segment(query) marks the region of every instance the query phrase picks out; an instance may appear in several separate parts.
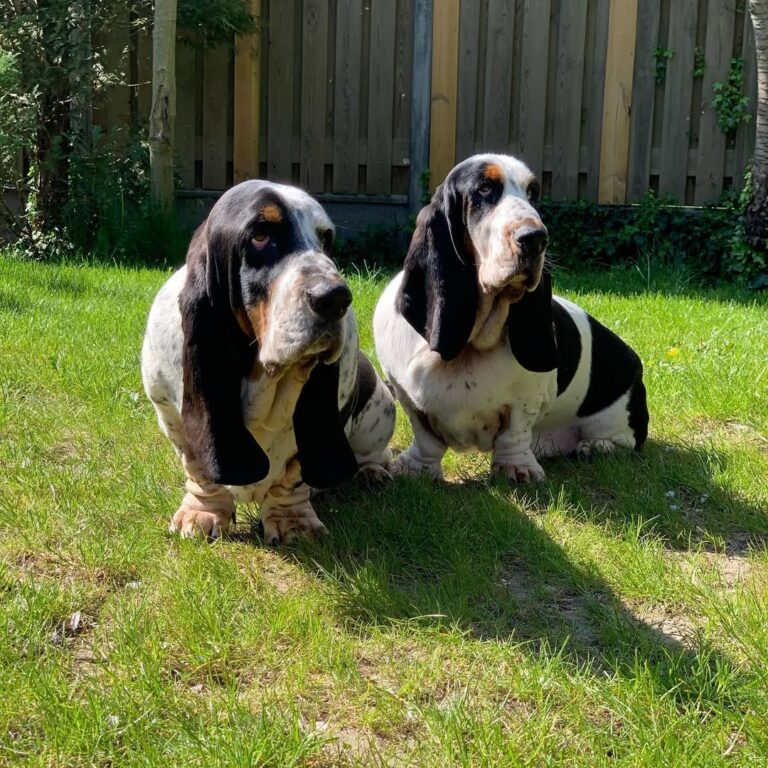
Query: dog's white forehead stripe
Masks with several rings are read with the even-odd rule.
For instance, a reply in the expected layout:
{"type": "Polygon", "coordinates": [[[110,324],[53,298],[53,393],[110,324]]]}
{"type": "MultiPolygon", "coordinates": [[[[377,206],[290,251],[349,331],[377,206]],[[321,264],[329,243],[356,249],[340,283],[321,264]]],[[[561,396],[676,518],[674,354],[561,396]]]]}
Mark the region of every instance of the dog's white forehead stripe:
{"type": "Polygon", "coordinates": [[[330,229],[335,232],[334,226],[320,204],[306,192],[295,187],[274,183],[273,187],[285,200],[294,212],[301,226],[306,229],[306,233],[312,238],[316,238],[315,232],[319,229],[330,229]]]}

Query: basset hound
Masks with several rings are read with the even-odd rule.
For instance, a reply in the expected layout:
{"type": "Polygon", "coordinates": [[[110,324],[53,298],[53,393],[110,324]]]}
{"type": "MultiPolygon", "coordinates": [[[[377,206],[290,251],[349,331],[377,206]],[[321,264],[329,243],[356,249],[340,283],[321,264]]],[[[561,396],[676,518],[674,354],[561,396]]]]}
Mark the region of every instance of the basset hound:
{"type": "Polygon", "coordinates": [[[321,206],[305,192],[289,186],[255,180],[240,183],[222,195],[191,240],[185,265],[170,277],[158,293],[151,308],[142,351],[142,378],[163,430],[179,452],[186,475],[186,494],[169,527],[185,537],[201,534],[216,538],[229,528],[237,501],[260,503],[265,540],[274,545],[299,535],[325,531],[310,502],[310,488],[334,487],[360,470],[371,479],[386,479],[392,466],[388,444],[395,426],[394,399],[359,348],[356,318],[350,307],[353,296],[330,258],[335,229],[321,206]]]}
{"type": "Polygon", "coordinates": [[[544,479],[544,472],[536,457],[575,453],[583,455],[623,448],[640,449],[647,437],[648,415],[640,358],[626,343],[572,302],[552,295],[550,275],[544,271],[548,234],[534,206],[539,187],[529,167],[512,156],[485,154],[472,157],[455,166],[420,213],[403,269],[389,284],[377,304],[374,317],[375,342],[380,362],[412,425],[414,436],[410,447],[396,458],[396,472],[408,474],[423,472],[441,479],[441,461],[447,449],[492,452],[492,470],[517,483],[544,479]]]}

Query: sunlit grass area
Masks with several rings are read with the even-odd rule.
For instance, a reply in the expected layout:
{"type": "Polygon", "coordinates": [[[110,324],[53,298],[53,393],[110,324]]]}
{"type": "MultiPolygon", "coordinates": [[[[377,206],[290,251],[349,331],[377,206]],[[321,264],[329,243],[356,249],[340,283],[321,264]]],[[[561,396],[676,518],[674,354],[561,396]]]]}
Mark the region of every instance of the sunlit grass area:
{"type": "MultiPolygon", "coordinates": [[[[148,307],[168,271],[30,264],[6,257],[0,263],[0,764],[270,766],[762,765],[768,745],[768,300],[735,287],[699,288],[684,270],[555,271],[555,290],[580,304],[628,340],[644,360],[651,415],[650,441],[641,455],[616,455],[585,464],[570,459],[546,460],[547,482],[518,489],[487,480],[488,457],[448,455],[445,485],[407,478],[374,493],[354,484],[317,496],[315,506],[331,536],[271,551],[260,540],[257,509],[241,509],[233,536],[213,544],[177,540],[165,528],[182,495],[182,470],[141,389],[138,357],[148,307]]],[[[374,355],[370,317],[387,275],[349,272],[365,352],[374,355]]],[[[405,449],[411,433],[401,413],[394,448],[405,449]]]]}

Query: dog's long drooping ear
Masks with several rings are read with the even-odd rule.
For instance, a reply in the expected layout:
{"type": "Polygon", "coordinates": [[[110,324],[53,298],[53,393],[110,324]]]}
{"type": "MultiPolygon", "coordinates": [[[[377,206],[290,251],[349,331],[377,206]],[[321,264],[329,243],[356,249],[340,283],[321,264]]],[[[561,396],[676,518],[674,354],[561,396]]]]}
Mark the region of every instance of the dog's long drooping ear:
{"type": "Polygon", "coordinates": [[[477,276],[473,253],[469,250],[461,193],[447,180],[435,193],[429,205],[420,212],[404,266],[404,276],[398,300],[398,310],[422,337],[426,339],[431,350],[439,353],[444,360],[454,359],[467,344],[476,318],[478,297],[477,276]]]}
{"type": "Polygon", "coordinates": [[[518,362],[526,369],[533,372],[547,372],[558,368],[559,358],[554,325],[551,276],[543,271],[538,286],[534,291],[525,293],[521,300],[510,305],[507,321],[507,328],[510,347],[518,362]]]}
{"type": "Polygon", "coordinates": [[[330,365],[316,364],[302,390],[294,411],[293,423],[302,480],[310,486],[316,488],[326,488],[335,486],[351,478],[358,471],[358,464],[344,431],[344,426],[338,406],[339,362],[330,365]]]}
{"type": "Polygon", "coordinates": [[[184,338],[182,361],[183,385],[182,421],[189,445],[207,478],[218,484],[245,485],[262,480],[269,472],[269,459],[244,425],[241,401],[241,381],[251,370],[257,349],[254,341],[248,337],[238,323],[233,302],[240,301],[238,267],[231,264],[233,244],[225,231],[209,231],[212,225],[209,218],[195,233],[187,255],[187,279],[179,298],[184,338]]]}

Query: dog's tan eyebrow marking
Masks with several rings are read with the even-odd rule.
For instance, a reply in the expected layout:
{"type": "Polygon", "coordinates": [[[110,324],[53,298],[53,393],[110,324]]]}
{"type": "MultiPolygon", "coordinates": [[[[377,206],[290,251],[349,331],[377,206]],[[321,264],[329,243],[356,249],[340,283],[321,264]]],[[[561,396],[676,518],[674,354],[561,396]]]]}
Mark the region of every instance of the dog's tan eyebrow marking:
{"type": "Polygon", "coordinates": [[[486,165],[484,169],[484,176],[488,179],[492,181],[499,182],[503,181],[504,176],[501,168],[497,164],[491,163],[486,165]]]}
{"type": "Polygon", "coordinates": [[[272,223],[278,223],[282,221],[283,217],[281,212],[277,205],[273,204],[268,204],[262,208],[260,215],[263,220],[272,223]]]}

